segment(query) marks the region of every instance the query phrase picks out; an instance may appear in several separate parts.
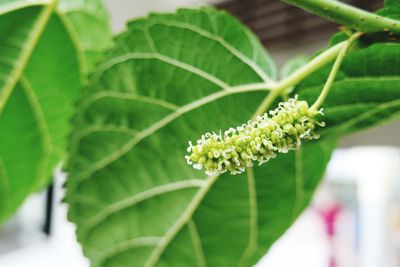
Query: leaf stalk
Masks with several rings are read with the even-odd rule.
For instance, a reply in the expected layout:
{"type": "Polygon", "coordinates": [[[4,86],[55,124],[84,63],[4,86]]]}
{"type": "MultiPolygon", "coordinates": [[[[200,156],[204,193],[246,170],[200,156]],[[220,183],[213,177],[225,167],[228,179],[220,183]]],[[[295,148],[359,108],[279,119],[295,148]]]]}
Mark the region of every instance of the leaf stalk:
{"type": "Polygon", "coordinates": [[[338,72],[343,61],[343,60],[354,41],[360,37],[363,33],[358,32],[354,34],[347,40],[345,44],[340,51],[335,61],[327,80],[320,94],[315,102],[312,106],[311,109],[316,110],[322,105],[326,98],[336,78],[338,72]]]}
{"type": "Polygon", "coordinates": [[[335,0],[282,0],[285,2],[303,9],[317,15],[342,25],[345,25],[359,32],[377,32],[388,31],[393,33],[400,34],[400,21],[375,14],[335,0]]]}
{"type": "Polygon", "coordinates": [[[271,92],[269,93],[258,107],[253,117],[256,117],[263,114],[266,110],[270,108],[276,98],[283,94],[285,90],[299,83],[305,78],[336,58],[342,49],[347,45],[347,41],[344,41],[329,48],[317,56],[312,59],[305,65],[300,68],[294,72],[286,78],[277,83],[271,87],[271,92]]]}

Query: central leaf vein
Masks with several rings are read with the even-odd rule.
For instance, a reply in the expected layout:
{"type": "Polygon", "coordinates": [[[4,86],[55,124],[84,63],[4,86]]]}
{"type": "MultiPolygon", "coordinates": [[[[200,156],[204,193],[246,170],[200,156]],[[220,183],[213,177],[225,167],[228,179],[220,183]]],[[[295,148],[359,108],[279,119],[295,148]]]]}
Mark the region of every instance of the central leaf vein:
{"type": "Polygon", "coordinates": [[[102,74],[109,69],[119,64],[124,63],[130,60],[143,59],[151,59],[158,60],[181,69],[187,71],[196,75],[213,83],[219,87],[225,89],[229,88],[231,86],[217,77],[201,69],[178,60],[156,52],[150,53],[143,53],[139,52],[137,53],[127,53],[120,56],[114,58],[106,63],[100,67],[99,75],[96,77],[101,77],[102,74]]]}
{"type": "Polygon", "coordinates": [[[223,38],[217,35],[211,33],[196,26],[181,22],[169,21],[167,22],[156,22],[159,24],[164,24],[162,25],[178,28],[189,30],[200,35],[216,42],[223,46],[226,50],[235,56],[246,65],[250,67],[264,82],[272,81],[263,69],[262,69],[249,58],[230,44],[223,38]]]}
{"type": "Polygon", "coordinates": [[[137,204],[144,201],[160,195],[172,192],[189,188],[203,187],[205,185],[205,181],[200,179],[190,179],[161,185],[157,187],[153,187],[145,191],[140,192],[130,197],[114,203],[108,206],[103,207],[101,211],[86,222],[82,227],[80,231],[82,238],[86,238],[89,233],[93,229],[112,215],[122,210],[132,207],[137,204]]]}
{"type": "Polygon", "coordinates": [[[112,153],[98,161],[95,162],[90,166],[86,169],[76,175],[77,177],[77,184],[88,178],[95,172],[105,167],[118,159],[133,149],[137,144],[150,135],[159,130],[181,116],[190,111],[203,106],[220,98],[235,94],[254,91],[264,91],[266,87],[257,87],[237,86],[239,87],[234,87],[227,91],[219,91],[215,93],[199,99],[186,105],[181,107],[175,111],[166,116],[162,119],[156,122],[151,126],[137,133],[138,134],[112,153]]]}

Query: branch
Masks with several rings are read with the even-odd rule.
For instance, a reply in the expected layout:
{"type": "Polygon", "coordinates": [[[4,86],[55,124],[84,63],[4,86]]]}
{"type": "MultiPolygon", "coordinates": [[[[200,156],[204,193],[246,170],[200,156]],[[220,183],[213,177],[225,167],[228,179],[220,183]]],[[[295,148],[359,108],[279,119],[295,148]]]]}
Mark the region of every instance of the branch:
{"type": "Polygon", "coordinates": [[[363,33],[356,33],[350,37],[347,41],[347,43],[343,46],[336,59],[330,73],[321,93],[316,101],[311,108],[312,109],[316,110],[322,105],[328,94],[335,80],[340,67],[343,60],[347,52],[355,40],[360,37],[363,33]]]}
{"type": "Polygon", "coordinates": [[[296,6],[310,12],[343,25],[344,25],[361,32],[374,32],[391,31],[389,32],[400,34],[400,21],[377,15],[335,0],[283,0],[283,1],[296,6]]]}
{"type": "Polygon", "coordinates": [[[306,64],[300,68],[284,79],[280,81],[271,87],[271,91],[263,101],[258,108],[254,116],[254,118],[265,113],[266,110],[269,109],[278,96],[280,96],[284,91],[300,82],[305,78],[319,69],[323,66],[335,59],[342,49],[347,43],[347,41],[344,41],[329,48],[317,56],[312,59],[306,64]]]}

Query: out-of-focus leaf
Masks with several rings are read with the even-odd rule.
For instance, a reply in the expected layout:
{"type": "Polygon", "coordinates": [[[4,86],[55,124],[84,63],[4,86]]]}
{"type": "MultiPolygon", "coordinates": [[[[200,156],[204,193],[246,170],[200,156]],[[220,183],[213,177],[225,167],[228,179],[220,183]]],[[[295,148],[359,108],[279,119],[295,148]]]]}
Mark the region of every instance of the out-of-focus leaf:
{"type": "Polygon", "coordinates": [[[309,58],[308,56],[304,55],[299,55],[287,61],[281,68],[279,77],[282,79],[288,76],[305,64],[306,64],[309,58]]]}
{"type": "MultiPolygon", "coordinates": [[[[65,15],[59,10],[54,1],[34,0],[36,1],[1,1],[0,6],[0,89],[0,194],[2,198],[0,206],[0,223],[15,212],[27,195],[46,186],[49,182],[53,170],[65,155],[66,141],[70,131],[70,121],[74,111],[74,104],[77,98],[82,82],[82,75],[83,55],[80,47],[90,47],[85,43],[90,43],[91,36],[85,36],[81,39],[76,35],[72,33],[72,24],[65,25],[65,15]]],[[[74,1],[76,9],[73,14],[86,13],[88,10],[80,10],[79,1],[74,1]]],[[[73,29],[79,31],[79,27],[87,22],[83,21],[73,29]]],[[[99,24],[91,28],[104,27],[99,24]]]]}
{"type": "MultiPolygon", "coordinates": [[[[324,135],[326,134],[339,136],[379,124],[389,120],[399,118],[400,112],[400,44],[396,43],[376,43],[364,48],[353,51],[345,58],[337,78],[326,100],[323,105],[327,127],[320,132],[324,135]]],[[[320,93],[330,71],[331,65],[329,65],[305,79],[296,89],[293,93],[312,103],[320,93]]]]}
{"type": "Polygon", "coordinates": [[[78,41],[85,55],[86,66],[85,71],[90,73],[93,69],[95,65],[102,57],[105,51],[111,48],[113,43],[112,39],[112,35],[109,24],[109,16],[102,0],[60,0],[59,7],[60,13],[64,14],[64,17],[66,24],[71,32],[75,31],[77,33],[78,41]]]}
{"type": "Polygon", "coordinates": [[[400,20],[400,1],[398,0],[385,0],[384,3],[384,8],[378,11],[377,13],[383,16],[389,17],[395,19],[400,20]]]}

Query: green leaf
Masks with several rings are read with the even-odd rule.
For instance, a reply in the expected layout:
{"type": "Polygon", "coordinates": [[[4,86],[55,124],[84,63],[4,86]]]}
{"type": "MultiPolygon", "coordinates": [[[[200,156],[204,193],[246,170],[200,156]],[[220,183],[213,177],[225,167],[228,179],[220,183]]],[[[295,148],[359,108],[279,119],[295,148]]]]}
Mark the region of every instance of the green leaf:
{"type": "Polygon", "coordinates": [[[395,19],[400,20],[400,1],[398,0],[385,0],[384,3],[384,8],[383,8],[377,12],[380,15],[388,17],[395,19]]]}
{"type": "Polygon", "coordinates": [[[70,131],[70,120],[74,112],[74,103],[77,99],[82,80],[80,46],[81,40],[71,35],[71,27],[66,27],[64,16],[56,6],[54,1],[37,0],[39,1],[1,1],[0,6],[0,33],[2,37],[0,41],[0,192],[2,199],[0,206],[0,223],[12,214],[20,205],[27,195],[46,186],[50,180],[51,174],[56,165],[65,155],[67,137],[70,131]]]}
{"type": "Polygon", "coordinates": [[[59,4],[59,9],[62,14],[64,14],[65,23],[72,35],[77,34],[77,38],[79,39],[79,43],[84,52],[86,64],[85,70],[90,73],[93,69],[98,61],[102,58],[104,52],[112,47],[113,43],[112,39],[112,35],[109,24],[109,15],[104,5],[101,0],[61,0],[59,4]]]}
{"type": "Polygon", "coordinates": [[[275,76],[274,66],[258,40],[235,19],[225,13],[206,8],[199,10],[182,10],[170,15],[152,15],[148,18],[130,22],[128,31],[116,39],[117,46],[100,66],[79,106],[79,113],[74,120],[74,130],[71,145],[66,201],[69,205],[69,218],[77,224],[77,235],[86,256],[90,258],[93,266],[251,266],[290,225],[307,204],[324,171],[335,141],[322,141],[305,145],[295,153],[285,154],[265,165],[248,170],[244,175],[209,177],[187,165],[184,159],[188,140],[195,140],[206,131],[217,131],[241,124],[251,118],[267,92],[263,90],[249,90],[247,85],[269,80],[275,76]]]}
{"type": "MultiPolygon", "coordinates": [[[[383,123],[383,122],[399,118],[400,114],[400,44],[396,43],[376,43],[363,48],[359,47],[347,55],[343,63],[337,78],[326,100],[323,105],[325,115],[323,119],[328,124],[320,133],[323,135],[332,135],[339,136],[383,123]]],[[[301,98],[313,103],[321,91],[329,73],[331,65],[329,65],[305,79],[296,89],[293,94],[298,94],[301,98]]]]}
{"type": "Polygon", "coordinates": [[[52,3],[54,1],[50,0],[37,0],[33,1],[29,0],[2,0],[0,4],[0,15],[17,10],[23,8],[34,6],[43,5],[48,5],[52,3]]]}
{"type": "Polygon", "coordinates": [[[298,55],[288,60],[282,67],[280,71],[280,76],[279,74],[280,79],[282,79],[288,76],[298,69],[302,66],[306,64],[309,58],[308,56],[304,55],[298,55]]]}

